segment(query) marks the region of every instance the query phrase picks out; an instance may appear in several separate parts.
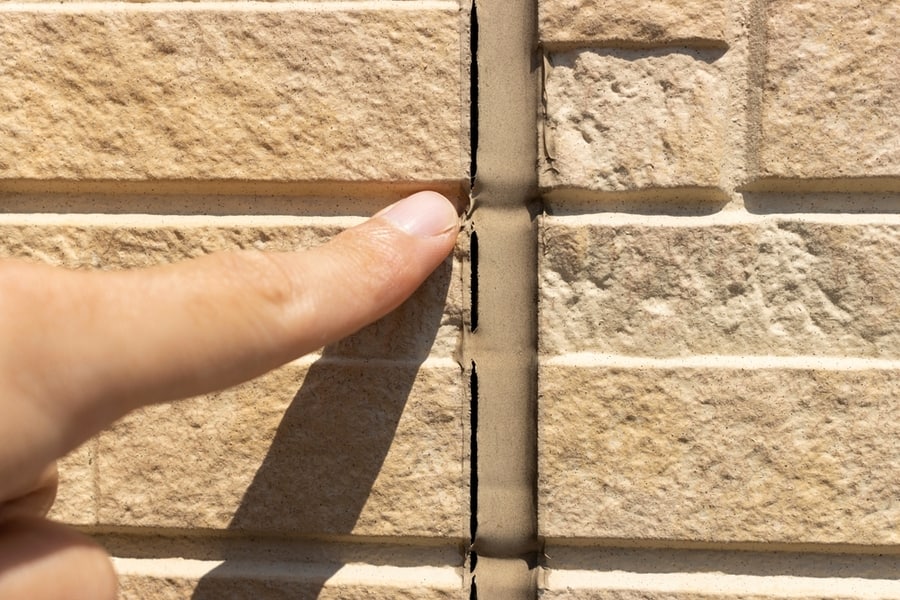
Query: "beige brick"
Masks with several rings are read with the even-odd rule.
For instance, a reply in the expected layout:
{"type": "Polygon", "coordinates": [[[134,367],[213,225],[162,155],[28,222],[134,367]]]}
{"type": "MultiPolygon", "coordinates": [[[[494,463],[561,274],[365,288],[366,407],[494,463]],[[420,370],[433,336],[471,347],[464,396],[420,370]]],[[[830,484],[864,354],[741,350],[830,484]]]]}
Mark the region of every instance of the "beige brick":
{"type": "MultiPolygon", "coordinates": [[[[123,0],[129,2],[141,2],[145,1],[150,2],[166,2],[172,0],[123,0]]],[[[301,0],[306,3],[329,2],[333,2],[336,0],[301,0]]],[[[359,2],[370,2],[373,0],[339,0],[337,1],[350,3],[359,2]]],[[[33,3],[37,3],[44,2],[44,0],[21,0],[22,2],[33,3]]],[[[60,3],[76,2],[80,0],[60,0],[60,3]]],[[[416,0],[386,0],[389,1],[411,2],[416,0]]],[[[232,0],[209,0],[207,1],[220,2],[227,2],[232,0]]],[[[292,0],[272,0],[275,1],[280,1],[284,2],[292,0]]],[[[174,0],[177,1],[186,1],[184,0],[174,0]]],[[[444,0],[448,2],[453,0],[444,0]]]]}
{"type": "Polygon", "coordinates": [[[544,188],[572,188],[603,192],[617,192],[664,188],[716,188],[720,181],[720,161],[723,148],[723,87],[715,65],[706,61],[700,54],[689,52],[642,52],[625,50],[585,51],[550,54],[544,89],[546,114],[543,135],[544,154],[539,181],[544,188]]]}
{"type": "Polygon", "coordinates": [[[212,600],[224,598],[289,598],[295,600],[451,600],[464,600],[469,598],[469,592],[462,589],[452,591],[429,588],[425,586],[400,588],[386,585],[380,588],[365,584],[323,587],[318,584],[302,581],[285,581],[280,578],[240,578],[198,582],[193,580],[165,577],[126,577],[120,579],[120,600],[145,600],[149,598],[160,600],[184,600],[188,598],[199,600],[212,600]]]}
{"type": "Polygon", "coordinates": [[[587,45],[614,44],[665,45],[675,43],[712,45],[724,45],[725,17],[724,0],[632,0],[626,3],[607,0],[539,0],[540,39],[544,44],[563,43],[587,45]]]}
{"type": "Polygon", "coordinates": [[[894,0],[875,0],[859,3],[836,0],[814,2],[793,0],[768,3],[768,45],[766,53],[766,78],[763,95],[760,176],[770,178],[827,179],[900,176],[900,57],[900,5],[894,0]]]}
{"type": "Polygon", "coordinates": [[[875,545],[898,543],[900,462],[900,378],[897,370],[744,369],[738,359],[733,367],[678,369],[543,365],[540,372],[539,413],[539,532],[548,538],[581,537],[732,542],[772,542],[875,545]]]}
{"type": "MultiPolygon", "coordinates": [[[[224,565],[201,577],[191,577],[177,572],[191,569],[175,565],[172,573],[149,575],[124,574],[120,576],[120,596],[123,600],[136,599],[181,600],[188,598],[207,600],[226,598],[289,598],[301,600],[349,600],[358,599],[388,600],[396,598],[403,600],[463,600],[470,596],[464,588],[460,570],[449,568],[431,568],[405,569],[388,566],[355,565],[351,566],[294,564],[286,565],[259,562],[255,564],[224,565]]],[[[192,561],[176,561],[188,564],[192,561]]]]}
{"type": "MultiPolygon", "coordinates": [[[[777,598],[777,596],[762,596],[749,593],[737,595],[718,594],[703,592],[698,593],[674,591],[665,591],[641,589],[633,590],[605,589],[554,589],[552,590],[541,590],[538,595],[539,600],[733,600],[764,600],[777,598]]],[[[803,600],[845,600],[834,596],[820,597],[807,595],[793,598],[803,600]]]]}
{"type": "Polygon", "coordinates": [[[780,552],[716,551],[648,549],[627,549],[560,546],[551,544],[545,549],[552,567],[544,573],[539,597],[557,600],[636,600],[640,599],[697,600],[756,600],[786,598],[814,600],[837,599],[900,599],[900,581],[896,579],[900,562],[896,555],[802,553],[780,552]]]}
{"type": "Polygon", "coordinates": [[[0,12],[0,181],[21,179],[106,180],[426,181],[465,180],[468,163],[468,61],[461,61],[468,20],[452,5],[419,6],[397,1],[377,7],[321,8],[319,3],[237,7],[217,9],[156,9],[153,5],[99,11],[65,7],[0,12]]]}
{"type": "Polygon", "coordinates": [[[722,597],[686,593],[668,592],[662,592],[647,590],[625,590],[593,589],[570,589],[541,589],[537,596],[541,600],[702,600],[718,600],[722,597]]]}
{"type": "MultiPolygon", "coordinates": [[[[0,257],[30,258],[72,268],[113,269],[150,266],[195,257],[210,252],[235,249],[254,249],[274,251],[287,251],[319,245],[356,220],[346,219],[196,219],[186,218],[108,219],[104,222],[86,219],[80,225],[68,219],[64,224],[42,223],[21,223],[21,217],[9,217],[6,222],[0,221],[0,257]]],[[[455,260],[448,259],[405,304],[393,313],[329,348],[330,353],[351,357],[406,358],[421,360],[428,356],[452,357],[458,345],[463,316],[460,262],[465,251],[461,244],[455,260]]]]}
{"type": "Polygon", "coordinates": [[[74,525],[91,525],[96,523],[96,505],[94,467],[95,454],[94,449],[95,441],[90,441],[58,461],[59,485],[55,503],[48,516],[52,519],[74,525]]]}
{"type": "Polygon", "coordinates": [[[189,402],[148,408],[125,419],[101,436],[99,450],[99,523],[153,527],[215,528],[293,534],[348,534],[386,536],[466,537],[468,529],[468,471],[467,414],[462,374],[457,366],[423,366],[388,363],[362,364],[324,360],[307,367],[290,365],[243,386],[189,402]]]}
{"type": "Polygon", "coordinates": [[[900,265],[896,259],[900,248],[900,225],[887,223],[853,224],[818,223],[776,219],[749,220],[741,223],[703,226],[604,225],[605,220],[588,217],[545,217],[541,234],[540,317],[541,351],[545,354],[588,351],[632,355],[667,356],[698,354],[847,355],[888,358],[900,357],[900,265]]]}
{"type": "MultiPolygon", "coordinates": [[[[793,600],[862,600],[875,597],[883,599],[894,599],[899,597],[896,590],[888,590],[893,595],[881,595],[879,588],[892,586],[883,584],[863,585],[866,589],[861,593],[857,592],[851,587],[853,583],[848,584],[846,593],[836,594],[804,579],[779,577],[771,579],[773,583],[783,584],[784,579],[792,579],[799,592],[787,594],[780,593],[769,585],[760,584],[767,591],[758,591],[747,587],[743,591],[721,592],[715,588],[694,591],[679,589],[662,590],[649,586],[632,589],[564,589],[542,590],[537,597],[542,600],[774,600],[782,598],[789,598],[793,600]],[[880,595],[871,596],[872,592],[880,595]]],[[[746,580],[740,580],[733,585],[748,585],[746,580]]],[[[688,574],[684,579],[697,578],[695,574],[688,574]]],[[[676,581],[673,586],[683,585],[682,581],[676,581]]]]}

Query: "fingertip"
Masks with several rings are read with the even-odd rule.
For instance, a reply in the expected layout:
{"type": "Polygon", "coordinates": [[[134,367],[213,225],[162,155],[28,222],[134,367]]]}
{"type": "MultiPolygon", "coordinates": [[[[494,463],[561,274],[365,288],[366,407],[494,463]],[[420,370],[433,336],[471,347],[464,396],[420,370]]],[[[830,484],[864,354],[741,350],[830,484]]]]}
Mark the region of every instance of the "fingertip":
{"type": "MultiPolygon", "coordinates": [[[[306,282],[301,302],[296,303],[302,310],[290,312],[298,317],[289,329],[305,332],[304,338],[313,338],[317,343],[313,348],[333,342],[380,318],[403,303],[453,251],[460,229],[460,221],[454,204],[438,192],[424,191],[412,195],[385,208],[368,221],[344,231],[328,243],[302,254],[282,257],[286,264],[285,271],[297,273],[295,278],[306,282]]],[[[305,348],[301,342],[293,347],[305,348]]]]}
{"type": "Polygon", "coordinates": [[[394,203],[374,216],[385,220],[406,233],[417,237],[430,238],[443,236],[459,231],[459,218],[456,206],[447,198],[441,194],[433,191],[421,191],[394,203]]]}

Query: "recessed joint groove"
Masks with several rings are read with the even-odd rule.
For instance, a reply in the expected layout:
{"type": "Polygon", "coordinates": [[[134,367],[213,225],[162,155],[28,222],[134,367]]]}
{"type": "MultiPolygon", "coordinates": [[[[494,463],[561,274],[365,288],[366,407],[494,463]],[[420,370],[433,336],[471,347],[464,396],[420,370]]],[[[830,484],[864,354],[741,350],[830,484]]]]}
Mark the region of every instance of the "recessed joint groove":
{"type": "Polygon", "coordinates": [[[467,337],[465,364],[473,364],[473,401],[473,462],[475,473],[472,482],[473,538],[471,559],[477,559],[472,582],[478,586],[472,597],[516,599],[535,599],[540,546],[537,534],[536,486],[537,308],[537,243],[536,216],[541,212],[537,179],[538,59],[535,0],[478,0],[472,30],[479,37],[471,43],[477,54],[472,63],[477,119],[473,119],[473,151],[477,150],[477,168],[472,185],[472,231],[478,231],[473,243],[471,292],[474,327],[467,337]]]}

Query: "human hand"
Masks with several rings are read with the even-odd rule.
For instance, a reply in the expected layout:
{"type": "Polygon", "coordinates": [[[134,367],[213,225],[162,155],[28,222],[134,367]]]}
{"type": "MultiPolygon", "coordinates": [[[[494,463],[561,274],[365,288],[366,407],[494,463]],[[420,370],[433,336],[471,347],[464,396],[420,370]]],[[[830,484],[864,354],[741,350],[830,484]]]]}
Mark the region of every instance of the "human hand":
{"type": "Polygon", "coordinates": [[[55,461],[128,412],[144,405],[186,398],[238,384],[350,334],[393,310],[402,303],[451,252],[459,230],[456,209],[443,196],[425,191],[392,205],[365,223],[345,231],[323,246],[296,253],[231,252],[144,270],[113,272],[70,271],[26,262],[0,261],[0,492],[0,599],[102,600],[115,598],[116,578],[105,552],[85,536],[44,518],[57,491],[55,461]]]}

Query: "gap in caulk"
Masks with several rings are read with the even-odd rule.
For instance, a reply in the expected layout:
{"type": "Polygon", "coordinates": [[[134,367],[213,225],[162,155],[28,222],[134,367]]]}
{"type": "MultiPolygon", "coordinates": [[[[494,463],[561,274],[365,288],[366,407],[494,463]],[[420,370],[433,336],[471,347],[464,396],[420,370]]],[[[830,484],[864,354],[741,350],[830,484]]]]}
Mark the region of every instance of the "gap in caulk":
{"type": "Polygon", "coordinates": [[[470,269],[469,293],[470,305],[470,311],[469,328],[470,332],[476,332],[478,324],[479,302],[479,245],[477,232],[473,230],[470,235],[469,251],[470,269]]]}
{"type": "MultiPolygon", "coordinates": [[[[477,438],[478,426],[478,380],[476,363],[471,361],[469,386],[470,392],[470,523],[469,521],[471,543],[473,544],[476,538],[478,522],[478,446],[477,438]]],[[[470,550],[470,571],[474,571],[478,556],[470,550]]]]}

